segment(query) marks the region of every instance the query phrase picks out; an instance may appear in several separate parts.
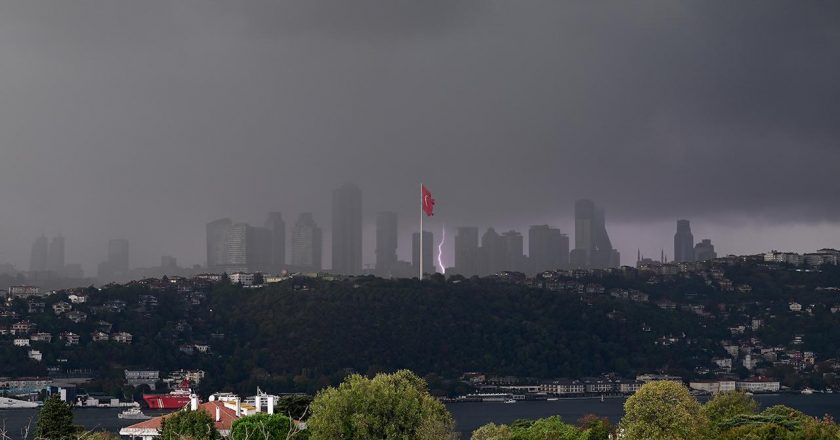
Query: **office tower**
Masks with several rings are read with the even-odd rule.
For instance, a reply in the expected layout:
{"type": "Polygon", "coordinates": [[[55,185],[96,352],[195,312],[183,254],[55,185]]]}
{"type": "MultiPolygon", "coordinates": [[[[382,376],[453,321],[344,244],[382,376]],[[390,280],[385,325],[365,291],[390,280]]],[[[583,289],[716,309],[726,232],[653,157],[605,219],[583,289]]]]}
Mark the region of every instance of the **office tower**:
{"type": "Polygon", "coordinates": [[[596,206],[591,200],[582,199],[575,202],[575,248],[571,255],[573,268],[597,268],[616,267],[620,265],[620,255],[612,246],[605,225],[605,217],[604,210],[596,206]]]}
{"type": "Polygon", "coordinates": [[[65,241],[63,236],[60,235],[53,238],[50,242],[47,259],[47,270],[48,270],[56,274],[63,274],[65,267],[65,241]]]}
{"type": "Polygon", "coordinates": [[[31,255],[29,269],[32,272],[42,272],[47,270],[48,260],[48,249],[47,238],[42,234],[33,244],[31,250],[31,255]]]}
{"type": "Polygon", "coordinates": [[[695,260],[694,249],[694,238],[690,228],[690,221],[682,219],[677,221],[677,230],[674,239],[674,260],[676,263],[691,262],[695,260]]]}
{"type": "Polygon", "coordinates": [[[502,234],[501,239],[504,254],[502,266],[502,270],[520,272],[524,272],[526,268],[524,252],[524,242],[522,234],[513,230],[511,230],[502,234]]]}
{"type": "Polygon", "coordinates": [[[714,246],[709,239],[703,239],[701,242],[696,244],[694,251],[695,261],[704,261],[711,260],[717,258],[714,246]]]}
{"type": "Polygon", "coordinates": [[[307,271],[318,271],[322,270],[322,232],[315,222],[311,213],[301,213],[292,230],[292,252],[291,254],[292,264],[296,270],[307,271]]]}
{"type": "Polygon", "coordinates": [[[285,268],[286,264],[286,232],[285,223],[280,212],[270,212],[265,223],[265,228],[271,231],[271,244],[270,251],[271,253],[269,266],[272,271],[279,271],[285,268]]]}
{"type": "Polygon", "coordinates": [[[533,273],[539,273],[550,270],[567,269],[569,262],[569,238],[558,229],[545,225],[536,225],[529,228],[529,258],[530,268],[533,273]]]}
{"type": "Polygon", "coordinates": [[[398,221],[396,212],[381,212],[377,215],[376,226],[376,248],[375,252],[376,262],[375,270],[377,275],[382,276],[393,276],[392,272],[397,262],[398,234],[398,221]]]}
{"type": "Polygon", "coordinates": [[[248,272],[258,272],[267,273],[272,272],[273,250],[272,251],[273,241],[273,235],[271,229],[248,226],[247,229],[246,254],[247,268],[248,272]]]}
{"type": "Polygon", "coordinates": [[[491,227],[482,236],[481,241],[479,271],[480,275],[494,274],[504,270],[505,256],[505,248],[500,235],[491,227]]]}
{"type": "Polygon", "coordinates": [[[362,195],[360,189],[352,184],[346,184],[333,192],[332,217],[332,272],[341,274],[352,275],[361,273],[362,267],[362,195]]]}
{"type": "MultiPolygon", "coordinates": [[[[431,274],[436,273],[437,261],[437,255],[434,248],[434,237],[432,232],[426,231],[424,230],[422,235],[423,241],[422,249],[423,253],[423,274],[431,274]]],[[[420,270],[420,232],[416,232],[412,234],[412,266],[415,272],[415,276],[419,276],[420,270]]]]}
{"type": "Polygon", "coordinates": [[[454,242],[455,272],[461,275],[469,277],[479,274],[479,236],[477,227],[458,227],[454,242]]]}
{"type": "Polygon", "coordinates": [[[226,273],[243,272],[248,272],[248,232],[249,226],[245,223],[234,223],[227,229],[224,240],[224,250],[221,267],[226,273]]]}
{"type": "Polygon", "coordinates": [[[209,270],[219,272],[223,271],[226,260],[226,250],[225,243],[227,234],[232,225],[231,219],[227,218],[212,221],[206,225],[206,248],[207,266],[209,270]]]}
{"type": "Polygon", "coordinates": [[[161,268],[167,270],[175,270],[178,268],[177,265],[177,261],[176,257],[170,256],[162,256],[161,259],[161,268]]]}
{"type": "Polygon", "coordinates": [[[125,239],[113,239],[108,241],[108,256],[107,261],[110,268],[114,273],[125,273],[129,271],[129,241],[125,239]]]}

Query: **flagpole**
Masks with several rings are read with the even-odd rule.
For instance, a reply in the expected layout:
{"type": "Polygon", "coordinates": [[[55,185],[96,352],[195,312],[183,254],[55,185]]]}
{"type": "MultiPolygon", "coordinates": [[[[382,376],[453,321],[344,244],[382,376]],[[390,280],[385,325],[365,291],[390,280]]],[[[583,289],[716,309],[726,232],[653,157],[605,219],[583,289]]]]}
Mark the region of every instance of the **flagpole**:
{"type": "Polygon", "coordinates": [[[423,277],[423,251],[424,247],[423,238],[423,201],[423,193],[422,189],[423,185],[421,182],[420,190],[421,196],[420,219],[419,244],[419,280],[422,281],[423,277]]]}

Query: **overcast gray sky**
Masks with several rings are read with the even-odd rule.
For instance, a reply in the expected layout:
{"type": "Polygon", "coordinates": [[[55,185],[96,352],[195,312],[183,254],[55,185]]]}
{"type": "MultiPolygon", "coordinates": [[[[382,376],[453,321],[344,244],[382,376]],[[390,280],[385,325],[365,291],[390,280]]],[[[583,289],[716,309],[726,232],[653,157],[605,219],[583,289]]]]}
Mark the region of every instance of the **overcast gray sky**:
{"type": "MultiPolygon", "coordinates": [[[[722,253],[746,253],[774,248],[801,250],[840,245],[840,5],[837,1],[694,1],[598,2],[471,0],[132,1],[126,0],[4,0],[0,7],[0,260],[26,269],[31,242],[41,233],[66,235],[69,262],[82,262],[90,273],[104,257],[107,238],[123,237],[132,240],[132,265],[157,265],[161,254],[174,254],[182,264],[204,263],[204,222],[223,216],[260,224],[269,210],[281,210],[290,225],[301,211],[311,211],[328,232],[331,189],[350,180],[363,189],[367,224],[366,263],[373,260],[372,226],[377,210],[398,210],[405,231],[416,226],[419,181],[425,181],[439,202],[432,229],[463,224],[525,229],[531,223],[550,223],[571,233],[573,199],[590,197],[606,209],[608,227],[625,263],[633,263],[637,247],[649,255],[671,250],[676,218],[691,218],[696,239],[710,237],[722,253]]],[[[400,254],[407,258],[409,240],[405,237],[400,254]]]]}

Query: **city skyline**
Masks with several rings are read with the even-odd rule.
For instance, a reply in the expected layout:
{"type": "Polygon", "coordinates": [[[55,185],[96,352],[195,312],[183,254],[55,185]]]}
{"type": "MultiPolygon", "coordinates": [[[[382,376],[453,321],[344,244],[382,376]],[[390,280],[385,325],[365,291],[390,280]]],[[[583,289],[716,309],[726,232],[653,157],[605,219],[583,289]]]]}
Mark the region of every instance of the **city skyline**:
{"type": "MultiPolygon", "coordinates": [[[[400,215],[400,260],[410,260],[406,236],[416,227],[416,188],[421,181],[434,190],[441,211],[427,228],[440,237],[442,226],[474,225],[525,234],[531,224],[547,224],[572,233],[574,199],[590,198],[606,209],[612,246],[631,261],[638,247],[648,256],[672,248],[673,221],[690,218],[695,237],[712,237],[719,253],[752,253],[775,247],[795,251],[840,246],[840,207],[836,202],[840,98],[837,26],[840,7],[708,3],[617,5],[520,2],[485,3],[468,0],[423,3],[319,0],[287,5],[245,0],[234,4],[178,4],[155,1],[118,3],[11,2],[0,6],[0,53],[3,58],[0,153],[0,262],[28,269],[32,241],[42,234],[65,236],[67,259],[95,274],[108,238],[129,239],[135,266],[157,266],[161,255],[175,255],[183,266],[205,263],[204,223],[227,216],[255,226],[264,224],[266,212],[280,210],[289,225],[300,212],[311,212],[324,228],[324,243],[331,243],[331,190],[350,180],[364,190],[362,266],[374,265],[375,214],[388,209],[400,215]],[[381,14],[362,14],[367,7],[381,8],[381,14]],[[783,177],[788,184],[770,185],[783,177]]],[[[324,251],[325,266],[332,264],[331,248],[324,251]]]]}

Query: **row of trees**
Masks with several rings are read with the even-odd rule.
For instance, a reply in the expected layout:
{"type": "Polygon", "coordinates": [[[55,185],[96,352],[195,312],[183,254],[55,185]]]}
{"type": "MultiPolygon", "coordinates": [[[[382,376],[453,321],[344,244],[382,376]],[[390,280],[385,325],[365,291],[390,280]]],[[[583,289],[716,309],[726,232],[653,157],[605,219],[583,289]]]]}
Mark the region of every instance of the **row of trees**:
{"type": "Polygon", "coordinates": [[[692,396],[684,385],[674,382],[662,381],[647,383],[625,403],[625,415],[616,427],[607,420],[588,415],[580,420],[577,426],[565,423],[556,416],[534,421],[517,421],[510,425],[488,424],[476,430],[472,435],[472,440],[669,440],[825,440],[840,438],[840,428],[830,417],[814,418],[794,409],[779,404],[758,413],[758,404],[752,397],[740,392],[729,392],[719,394],[705,404],[701,404],[692,396]]]}
{"type": "MultiPolygon", "coordinates": [[[[681,383],[667,381],[647,383],[625,403],[625,415],[616,427],[609,420],[591,416],[584,417],[575,425],[567,423],[557,416],[536,420],[520,420],[508,425],[487,424],[472,433],[471,440],[739,440],[840,440],[840,427],[830,418],[814,418],[794,409],[780,405],[758,412],[758,404],[752,397],[740,392],[722,393],[701,405],[681,383]]],[[[458,438],[452,417],[441,403],[431,396],[424,380],[406,369],[392,374],[379,374],[372,378],[356,375],[349,376],[341,385],[321,391],[299,417],[293,414],[258,414],[241,418],[234,422],[229,438],[236,440],[454,440],[458,438]],[[305,430],[298,420],[310,411],[305,430]]],[[[221,438],[211,417],[203,411],[180,411],[164,419],[160,440],[217,440],[221,438]]],[[[83,434],[72,423],[70,407],[52,397],[41,410],[35,437],[39,440],[89,439],[91,434],[83,434]]]]}

